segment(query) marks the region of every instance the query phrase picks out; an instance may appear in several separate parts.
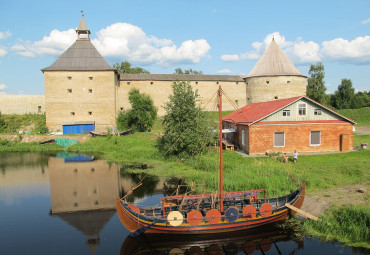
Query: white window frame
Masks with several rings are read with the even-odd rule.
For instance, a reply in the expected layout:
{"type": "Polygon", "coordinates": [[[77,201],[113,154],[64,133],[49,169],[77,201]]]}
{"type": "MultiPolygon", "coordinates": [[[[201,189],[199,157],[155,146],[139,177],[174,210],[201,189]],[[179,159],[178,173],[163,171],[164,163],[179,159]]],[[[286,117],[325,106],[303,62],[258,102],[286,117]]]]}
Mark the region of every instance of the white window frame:
{"type": "Polygon", "coordinates": [[[275,132],[274,131],[273,138],[274,147],[285,147],[285,132],[275,132]],[[277,133],[281,134],[282,133],[283,135],[283,145],[281,146],[275,145],[275,134],[279,134],[277,133]]]}
{"type": "Polygon", "coordinates": [[[298,116],[306,116],[307,114],[307,104],[305,103],[298,103],[298,116]],[[305,108],[304,114],[300,114],[300,109],[301,109],[300,105],[304,105],[304,110],[305,108]]]}
{"type": "Polygon", "coordinates": [[[309,138],[310,142],[310,146],[321,146],[321,131],[319,130],[312,130],[314,131],[310,131],[310,136],[309,138]],[[312,144],[312,132],[319,132],[319,144],[312,144]]]}
{"type": "Polygon", "coordinates": [[[290,110],[283,110],[282,113],[284,117],[289,117],[290,115],[290,110]],[[284,116],[284,114],[285,114],[285,115],[284,116]]]}
{"type": "Polygon", "coordinates": [[[321,116],[322,114],[322,109],[320,108],[315,108],[314,111],[314,115],[317,116],[321,116]]]}
{"type": "Polygon", "coordinates": [[[245,146],[245,132],[246,131],[242,130],[242,146],[245,146]]]}

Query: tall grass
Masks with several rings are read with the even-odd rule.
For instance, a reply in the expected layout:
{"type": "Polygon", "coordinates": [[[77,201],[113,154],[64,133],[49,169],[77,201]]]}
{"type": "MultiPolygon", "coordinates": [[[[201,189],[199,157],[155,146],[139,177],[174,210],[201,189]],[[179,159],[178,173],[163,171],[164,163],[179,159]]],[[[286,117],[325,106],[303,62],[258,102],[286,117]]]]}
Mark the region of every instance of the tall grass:
{"type": "Polygon", "coordinates": [[[355,135],[353,137],[353,146],[356,147],[360,147],[361,145],[361,143],[367,143],[369,147],[370,145],[370,135],[361,134],[355,135]]]}
{"type": "Polygon", "coordinates": [[[321,217],[319,221],[305,221],[303,226],[307,233],[321,238],[326,241],[332,241],[336,240],[352,246],[357,246],[370,248],[370,205],[359,205],[357,206],[349,206],[341,208],[332,209],[326,214],[321,217]]]}

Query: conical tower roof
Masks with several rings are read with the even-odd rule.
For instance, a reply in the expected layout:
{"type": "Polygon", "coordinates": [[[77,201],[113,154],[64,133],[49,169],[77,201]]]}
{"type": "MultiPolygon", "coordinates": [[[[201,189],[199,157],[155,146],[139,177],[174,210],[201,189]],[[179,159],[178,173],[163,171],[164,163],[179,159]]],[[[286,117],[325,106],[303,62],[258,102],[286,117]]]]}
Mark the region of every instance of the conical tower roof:
{"type": "Polygon", "coordinates": [[[43,73],[45,71],[106,71],[104,70],[114,71],[115,69],[111,67],[98,51],[95,47],[91,42],[89,37],[90,31],[87,26],[83,15],[80,22],[80,23],[76,30],[77,35],[77,39],[75,43],[66,50],[53,64],[46,68],[42,69],[43,73]]]}
{"type": "Polygon", "coordinates": [[[273,39],[269,46],[267,48],[262,56],[254,67],[251,71],[247,76],[247,78],[251,77],[268,76],[301,76],[306,77],[300,73],[294,65],[288,58],[273,39]]]}

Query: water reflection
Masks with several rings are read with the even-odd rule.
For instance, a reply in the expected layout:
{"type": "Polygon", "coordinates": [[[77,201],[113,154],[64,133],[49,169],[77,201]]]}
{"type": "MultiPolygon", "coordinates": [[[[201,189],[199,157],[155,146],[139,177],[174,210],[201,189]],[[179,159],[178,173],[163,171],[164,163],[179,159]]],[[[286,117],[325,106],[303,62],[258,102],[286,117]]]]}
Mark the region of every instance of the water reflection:
{"type": "Polygon", "coordinates": [[[270,225],[258,230],[239,231],[234,233],[207,235],[200,235],[196,236],[192,235],[162,235],[158,234],[154,235],[144,235],[137,237],[128,236],[122,245],[120,254],[140,255],[149,254],[205,254],[264,254],[268,253],[279,254],[293,254],[298,250],[303,249],[304,245],[303,239],[294,239],[291,233],[283,231],[274,225],[270,225]]]}
{"type": "Polygon", "coordinates": [[[120,223],[115,211],[115,197],[124,195],[142,179],[144,184],[132,194],[130,199],[151,205],[158,202],[163,194],[170,195],[174,193],[179,185],[184,184],[182,179],[174,178],[167,180],[142,174],[127,174],[126,168],[135,168],[146,169],[148,165],[128,163],[122,166],[104,161],[94,157],[66,154],[59,154],[55,157],[40,153],[0,153],[0,240],[1,254],[85,254],[177,254],[229,254],[353,254],[368,254],[368,250],[345,247],[338,243],[321,243],[313,239],[305,239],[303,248],[303,241],[292,239],[292,235],[269,229],[260,233],[248,232],[215,236],[179,236],[147,235],[137,238],[127,237],[129,233],[120,223]]]}

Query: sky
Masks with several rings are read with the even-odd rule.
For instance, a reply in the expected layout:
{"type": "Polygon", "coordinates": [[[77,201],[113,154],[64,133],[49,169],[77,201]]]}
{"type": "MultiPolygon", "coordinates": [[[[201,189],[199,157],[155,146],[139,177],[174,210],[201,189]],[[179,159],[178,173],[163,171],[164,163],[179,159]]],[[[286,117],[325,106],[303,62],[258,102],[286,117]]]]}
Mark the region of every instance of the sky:
{"type": "Polygon", "coordinates": [[[139,66],[155,74],[172,74],[176,68],[199,70],[206,74],[248,75],[269,44],[273,36],[279,46],[302,74],[308,76],[310,64],[324,63],[325,71],[325,84],[328,92],[335,92],[343,79],[350,79],[356,91],[370,90],[370,0],[312,0],[308,1],[286,0],[228,0],[155,0],[116,0],[95,1],[75,0],[54,1],[50,0],[0,0],[0,94],[44,94],[44,79],[41,69],[49,66],[77,39],[75,30],[80,22],[83,11],[87,26],[91,32],[90,39],[110,65],[128,60],[133,66],[139,66]]]}

